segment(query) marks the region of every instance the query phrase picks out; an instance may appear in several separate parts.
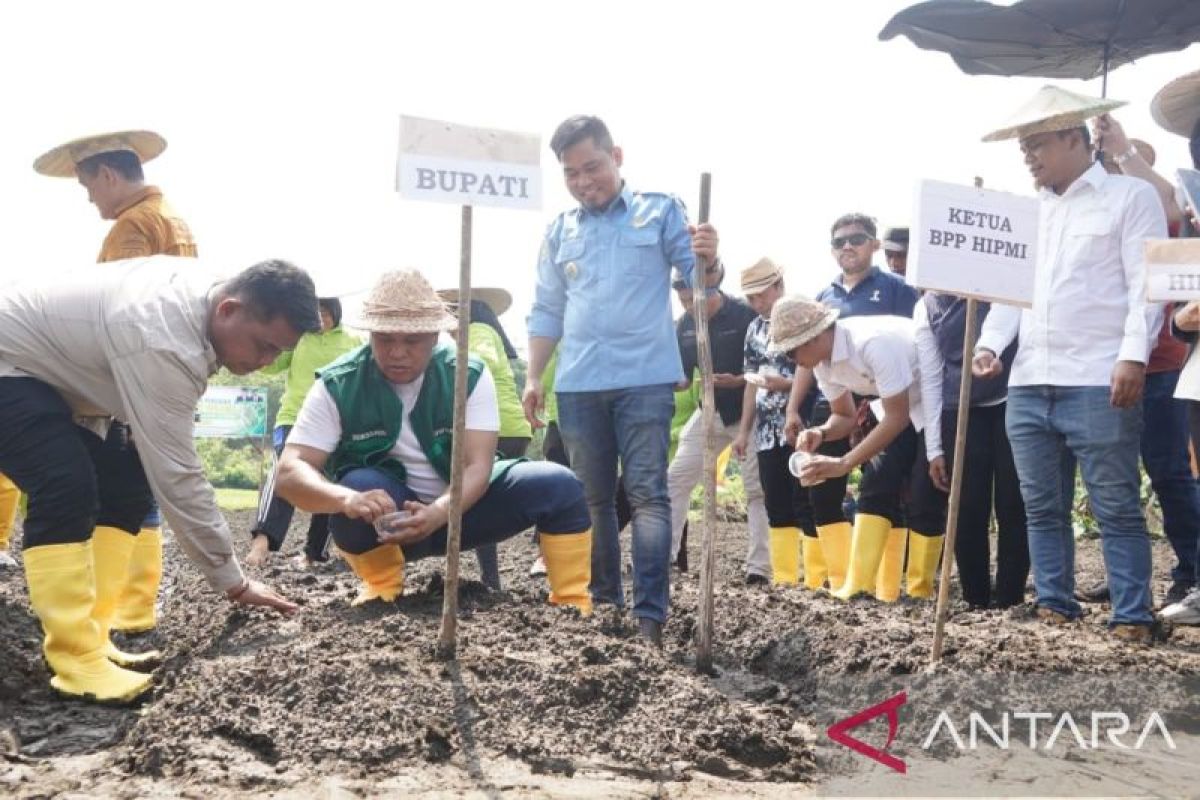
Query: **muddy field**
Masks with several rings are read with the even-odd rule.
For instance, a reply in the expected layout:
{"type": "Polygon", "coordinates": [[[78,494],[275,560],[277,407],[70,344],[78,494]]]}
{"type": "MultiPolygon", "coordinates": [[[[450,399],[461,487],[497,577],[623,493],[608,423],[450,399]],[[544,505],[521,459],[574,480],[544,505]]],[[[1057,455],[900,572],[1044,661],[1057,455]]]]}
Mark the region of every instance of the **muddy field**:
{"type": "MultiPolygon", "coordinates": [[[[1034,620],[1029,606],[1002,611],[952,610],[943,664],[928,670],[933,621],[930,604],[839,603],[795,588],[746,587],[741,581],[742,525],[720,525],[715,676],[698,676],[692,664],[697,574],[676,575],[664,652],[654,651],[633,634],[631,619],[604,612],[588,618],[546,605],[544,581],[526,574],[535,550],[524,536],[500,549],[506,591],[493,594],[471,579],[462,586],[458,660],[447,664],[434,658],[443,590],[438,558],[410,565],[407,593],[396,605],[349,608],[357,582],[339,561],[308,572],[292,560],[303,533],[294,530],[287,551],[260,572],[303,607],[292,619],[236,609],[212,594],[169,544],[163,623],[153,639],[167,654],[153,697],[137,709],[108,709],[59,700],[49,690],[22,578],[0,572],[0,730],[0,795],[14,797],[499,797],[789,797],[807,794],[1124,794],[1182,796],[1196,792],[1191,774],[1200,755],[1200,695],[1187,683],[1200,673],[1200,629],[1176,629],[1150,648],[1116,643],[1103,630],[1108,608],[1096,605],[1081,623],[1054,629],[1034,620]],[[924,748],[920,740],[939,712],[1045,706],[1082,712],[1103,700],[1115,702],[1131,714],[1159,709],[1176,746],[1147,753],[982,749],[964,753],[944,737],[924,748]],[[888,751],[908,759],[905,776],[829,742],[826,727],[901,690],[912,700],[900,713],[901,732],[888,751]]],[[[1097,542],[1080,543],[1079,580],[1087,584],[1101,575],[1097,542]]],[[[1155,544],[1156,592],[1161,596],[1171,558],[1161,540],[1155,544]]],[[[882,718],[856,735],[882,747],[888,731],[882,718]]],[[[245,531],[249,516],[233,515],[234,528],[245,531]]],[[[465,575],[475,576],[474,558],[466,557],[465,575]]],[[[692,565],[699,564],[698,542],[692,541],[692,565]]]]}

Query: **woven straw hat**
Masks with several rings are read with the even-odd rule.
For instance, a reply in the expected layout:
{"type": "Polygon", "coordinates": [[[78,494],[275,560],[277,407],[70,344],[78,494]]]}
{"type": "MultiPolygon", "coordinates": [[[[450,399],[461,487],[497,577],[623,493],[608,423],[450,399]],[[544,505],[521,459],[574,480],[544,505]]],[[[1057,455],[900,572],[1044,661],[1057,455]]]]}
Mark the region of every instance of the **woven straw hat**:
{"type": "Polygon", "coordinates": [[[372,332],[387,333],[434,333],[456,329],[457,321],[425,277],[415,270],[402,270],[383,273],[364,301],[360,315],[356,319],[347,323],[352,327],[372,332]]]}
{"type": "Polygon", "coordinates": [[[1200,119],[1200,70],[1183,75],[1173,80],[1160,89],[1151,102],[1151,114],[1154,120],[1166,130],[1189,139],[1200,119]]]}
{"type": "MultiPolygon", "coordinates": [[[[512,306],[512,296],[507,290],[497,287],[471,287],[471,299],[481,301],[490,307],[498,318],[512,306]]],[[[447,303],[452,305],[457,306],[459,298],[459,288],[447,288],[438,290],[437,294],[447,303]]]]}
{"type": "Polygon", "coordinates": [[[784,278],[782,269],[769,258],[764,257],[751,266],[741,270],[741,289],[744,295],[756,294],[765,290],[784,278]]]}
{"type": "Polygon", "coordinates": [[[769,351],[788,353],[814,338],[832,325],[839,316],[838,310],[829,308],[821,303],[799,295],[792,295],[780,299],[773,308],[770,323],[769,351]]]}
{"type": "Polygon", "coordinates": [[[134,153],[142,164],[151,160],[164,152],[167,143],[163,137],[151,131],[137,130],[95,135],[73,140],[52,149],[36,159],[33,166],[38,173],[53,177],[76,178],[76,164],[88,158],[106,152],[128,151],[134,153]]]}
{"type": "Polygon", "coordinates": [[[1096,98],[1076,93],[1051,85],[1047,85],[1010,117],[1002,127],[984,136],[982,142],[992,142],[1015,138],[1022,138],[1041,133],[1067,130],[1081,126],[1086,120],[1125,105],[1126,101],[1096,98]]]}

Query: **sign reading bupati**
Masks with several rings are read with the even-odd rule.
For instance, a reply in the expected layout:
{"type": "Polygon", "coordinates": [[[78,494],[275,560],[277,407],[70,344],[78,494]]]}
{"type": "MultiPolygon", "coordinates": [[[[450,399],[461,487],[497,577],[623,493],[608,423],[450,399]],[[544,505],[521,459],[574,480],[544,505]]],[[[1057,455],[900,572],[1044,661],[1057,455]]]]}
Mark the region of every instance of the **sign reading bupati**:
{"type": "Polygon", "coordinates": [[[1144,245],[1146,276],[1146,299],[1150,302],[1172,302],[1200,300],[1200,238],[1169,240],[1147,240],[1144,245]]]}
{"type": "Polygon", "coordinates": [[[444,202],[460,205],[480,205],[535,210],[541,208],[540,138],[535,135],[472,127],[414,117],[401,116],[397,190],[403,197],[414,200],[444,202]]]}
{"type": "Polygon", "coordinates": [[[1032,305],[1037,251],[1039,204],[1038,199],[995,191],[926,180],[918,183],[914,226],[908,261],[907,281],[916,287],[949,294],[1026,307],[1032,305]]]}
{"type": "Polygon", "coordinates": [[[267,434],[268,392],[266,388],[229,386],[209,386],[197,405],[194,417],[194,438],[262,438],[267,434]]]}

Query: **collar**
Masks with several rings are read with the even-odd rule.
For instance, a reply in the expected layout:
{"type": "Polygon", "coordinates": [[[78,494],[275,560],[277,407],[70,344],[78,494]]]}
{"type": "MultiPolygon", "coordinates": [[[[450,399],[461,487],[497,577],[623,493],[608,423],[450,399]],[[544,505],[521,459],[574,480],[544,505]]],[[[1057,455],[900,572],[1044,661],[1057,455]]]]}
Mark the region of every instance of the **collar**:
{"type": "Polygon", "coordinates": [[[116,216],[119,216],[134,206],[154,196],[161,197],[163,193],[157,186],[147,185],[130,197],[128,201],[116,211],[116,216]]]}
{"type": "Polygon", "coordinates": [[[840,325],[835,320],[834,327],[834,340],[829,362],[831,366],[836,363],[844,361],[849,359],[853,353],[853,347],[850,333],[844,326],[840,325]]]}
{"type": "Polygon", "coordinates": [[[833,286],[846,292],[850,292],[855,290],[878,278],[882,271],[880,267],[872,264],[869,268],[865,277],[852,289],[847,290],[844,285],[844,274],[840,273],[832,283],[833,286]]]}
{"type": "Polygon", "coordinates": [[[604,216],[621,208],[622,202],[625,210],[632,207],[634,192],[631,190],[626,182],[622,180],[620,191],[609,202],[604,208],[595,210],[589,209],[581,204],[580,207],[583,213],[592,214],[598,216],[604,216]]]}
{"type": "Polygon", "coordinates": [[[1110,176],[1098,162],[1093,162],[1090,167],[1068,186],[1067,190],[1061,195],[1056,194],[1052,189],[1044,188],[1040,190],[1039,195],[1040,199],[1051,199],[1064,200],[1090,187],[1094,190],[1099,190],[1110,176]]]}

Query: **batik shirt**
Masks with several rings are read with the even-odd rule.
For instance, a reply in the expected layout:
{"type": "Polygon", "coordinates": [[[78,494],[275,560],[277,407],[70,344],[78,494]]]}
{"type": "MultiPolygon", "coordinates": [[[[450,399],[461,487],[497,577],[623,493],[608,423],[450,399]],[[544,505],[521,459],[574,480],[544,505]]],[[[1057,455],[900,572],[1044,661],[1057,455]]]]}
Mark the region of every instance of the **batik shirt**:
{"type": "MultiPolygon", "coordinates": [[[[756,392],[755,447],[757,451],[769,450],[786,444],[784,430],[786,409],[789,393],[773,391],[760,388],[756,392]]],[[[764,366],[789,380],[795,375],[795,363],[784,353],[772,353],[768,351],[770,321],[760,316],[751,322],[747,330],[744,349],[744,372],[749,373],[759,373],[764,366]]]]}

